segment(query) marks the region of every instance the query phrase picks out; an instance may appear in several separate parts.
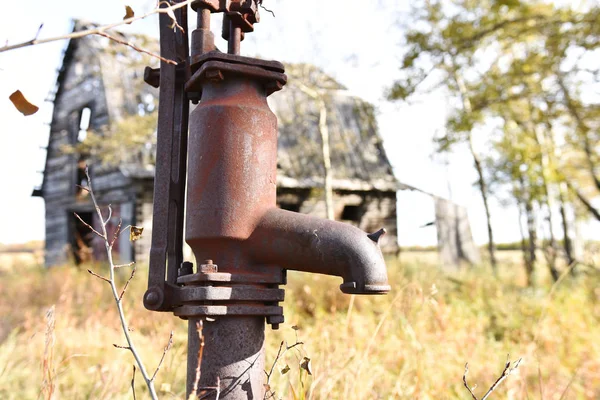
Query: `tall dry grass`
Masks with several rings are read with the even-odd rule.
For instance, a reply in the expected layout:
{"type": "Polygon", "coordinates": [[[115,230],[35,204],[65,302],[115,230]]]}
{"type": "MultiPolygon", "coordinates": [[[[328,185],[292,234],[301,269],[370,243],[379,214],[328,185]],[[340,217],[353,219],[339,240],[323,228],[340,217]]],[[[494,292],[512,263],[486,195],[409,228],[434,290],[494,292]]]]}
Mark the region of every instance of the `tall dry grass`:
{"type": "MultiPolygon", "coordinates": [[[[523,364],[490,398],[499,399],[600,399],[600,277],[582,274],[578,279],[567,278],[553,291],[544,273],[539,276],[537,289],[526,288],[517,258],[503,260],[501,277],[495,280],[484,267],[447,274],[427,260],[407,259],[403,255],[403,263],[389,262],[390,279],[393,289],[389,296],[352,298],[338,291],[339,279],[290,272],[286,292],[285,313],[287,321],[278,332],[267,331],[267,365],[273,362],[282,339],[293,345],[297,340],[305,343],[286,352],[274,369],[270,384],[280,399],[470,399],[462,384],[465,361],[470,364],[469,383],[478,385],[476,393],[483,394],[498,376],[509,353],[513,359],[523,357],[523,364]],[[305,356],[311,359],[311,376],[298,365],[305,356]]],[[[48,271],[34,266],[3,273],[0,285],[0,399],[40,399],[51,367],[54,399],[131,399],[131,366],[133,361],[129,352],[113,348],[112,343],[122,344],[122,334],[108,287],[76,267],[54,268],[48,271]],[[55,304],[51,365],[44,367],[47,324],[46,313],[55,304]]],[[[126,305],[134,338],[151,370],[158,362],[170,331],[175,330],[174,343],[157,378],[157,388],[162,398],[184,398],[186,324],[171,315],[147,312],[141,304],[145,271],[141,268],[126,296],[126,305]]],[[[144,398],[145,388],[140,378],[136,385],[137,398],[144,398]]]]}

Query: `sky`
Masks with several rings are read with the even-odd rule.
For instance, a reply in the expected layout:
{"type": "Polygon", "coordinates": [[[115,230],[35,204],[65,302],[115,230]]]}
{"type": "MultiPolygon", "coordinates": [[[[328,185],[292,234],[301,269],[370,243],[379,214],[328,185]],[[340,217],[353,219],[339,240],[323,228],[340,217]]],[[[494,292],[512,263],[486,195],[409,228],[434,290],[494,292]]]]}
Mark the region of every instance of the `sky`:
{"type": "MultiPolygon", "coordinates": [[[[480,196],[474,186],[476,175],[467,149],[461,149],[442,160],[432,157],[433,149],[432,138],[444,131],[444,122],[449,109],[448,100],[443,92],[433,92],[410,104],[389,102],[385,98],[385,91],[399,75],[398,69],[403,52],[402,41],[404,23],[408,18],[408,3],[391,0],[347,0],[343,2],[319,0],[266,0],[265,5],[275,12],[275,17],[266,12],[261,11],[261,21],[242,43],[242,54],[287,62],[305,62],[317,65],[344,85],[354,94],[374,104],[377,110],[377,118],[385,149],[399,181],[433,194],[451,199],[467,207],[475,241],[479,244],[487,243],[485,216],[480,196]]],[[[52,102],[45,101],[54,86],[63,51],[68,42],[62,41],[29,47],[0,54],[0,243],[16,243],[44,239],[44,204],[42,198],[31,198],[32,189],[41,184],[52,109],[52,102]],[[41,109],[37,114],[25,118],[9,103],[8,96],[17,89],[41,109]]],[[[150,0],[105,0],[100,3],[80,0],[31,0],[7,3],[0,14],[0,41],[11,44],[32,39],[43,22],[38,38],[58,36],[70,33],[72,17],[104,24],[118,21],[124,16],[124,5],[130,5],[138,15],[153,9],[155,2],[150,0]]],[[[401,245],[435,245],[435,229],[420,227],[433,220],[433,205],[415,193],[400,192],[398,204],[399,222],[399,240],[401,245]]],[[[491,203],[496,242],[508,242],[520,239],[516,208],[499,204],[494,198],[491,203]]],[[[158,17],[152,16],[121,29],[158,36],[158,17]]],[[[588,224],[582,228],[587,232],[600,231],[597,226],[588,224]]],[[[219,38],[220,25],[215,15],[213,26],[219,38]]],[[[226,49],[223,41],[218,46],[226,49]]]]}

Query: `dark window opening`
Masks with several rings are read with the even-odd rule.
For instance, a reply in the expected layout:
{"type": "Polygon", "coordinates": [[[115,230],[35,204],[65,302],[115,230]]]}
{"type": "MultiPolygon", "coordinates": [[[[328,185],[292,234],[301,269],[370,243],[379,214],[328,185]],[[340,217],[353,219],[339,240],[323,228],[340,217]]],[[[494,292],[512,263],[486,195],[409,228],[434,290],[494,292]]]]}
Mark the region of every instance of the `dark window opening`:
{"type": "Polygon", "coordinates": [[[81,155],[77,163],[76,180],[75,194],[78,199],[84,198],[88,195],[88,191],[83,189],[83,188],[88,186],[87,181],[86,169],[87,163],[86,159],[81,155]]]}
{"type": "Polygon", "coordinates": [[[290,211],[295,212],[299,212],[300,210],[300,204],[298,203],[282,202],[278,205],[281,209],[290,211]]]}
{"type": "Polygon", "coordinates": [[[361,217],[361,206],[357,205],[345,205],[341,216],[341,220],[359,222],[361,217]]]}
{"type": "MultiPolygon", "coordinates": [[[[84,152],[79,154],[77,165],[77,169],[75,173],[75,186],[76,184],[75,194],[78,199],[86,197],[88,192],[82,189],[81,186],[86,187],[87,185],[87,178],[85,172],[87,162],[88,154],[84,152]]],[[[91,128],[91,109],[88,107],[84,107],[79,114],[79,127],[76,144],[80,144],[84,142],[91,128]]]]}
{"type": "Polygon", "coordinates": [[[72,243],[72,252],[76,265],[78,265],[89,262],[93,260],[93,246],[92,242],[94,233],[85,224],[93,226],[93,212],[77,212],[81,220],[73,214],[71,214],[73,230],[72,243]]]}

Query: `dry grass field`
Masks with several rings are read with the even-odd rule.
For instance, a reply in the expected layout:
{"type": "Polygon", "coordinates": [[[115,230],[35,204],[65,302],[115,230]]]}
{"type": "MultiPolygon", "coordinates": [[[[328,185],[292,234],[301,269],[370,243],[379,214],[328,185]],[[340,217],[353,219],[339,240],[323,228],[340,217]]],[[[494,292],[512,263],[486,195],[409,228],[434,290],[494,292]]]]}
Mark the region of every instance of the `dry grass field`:
{"type": "MultiPolygon", "coordinates": [[[[305,343],[287,352],[277,365],[270,384],[280,399],[471,399],[461,383],[465,362],[470,362],[469,383],[478,385],[474,392],[481,396],[499,375],[508,353],[512,359],[524,358],[520,367],[489,399],[600,399],[600,277],[596,274],[581,274],[575,279],[568,276],[558,285],[551,286],[542,270],[536,288],[525,288],[519,257],[514,253],[502,252],[502,272],[496,280],[488,268],[481,267],[450,273],[437,268],[433,253],[402,253],[400,263],[391,259],[388,264],[393,291],[387,296],[351,298],[338,291],[339,279],[290,272],[286,292],[285,313],[287,321],[278,332],[267,329],[268,344],[267,365],[272,364],[282,339],[293,345],[297,339],[305,343]],[[297,366],[304,355],[312,359],[312,377],[297,366]],[[287,364],[291,372],[280,373],[287,364]]],[[[84,269],[67,266],[44,270],[36,263],[0,270],[0,399],[29,399],[48,398],[51,390],[55,399],[131,399],[131,354],[112,346],[124,343],[117,316],[107,285],[89,275],[84,269]]],[[[126,297],[125,309],[137,344],[150,370],[157,364],[170,332],[174,330],[174,344],[156,381],[161,399],[184,398],[186,335],[185,323],[168,314],[150,313],[143,308],[141,298],[145,285],[145,269],[141,266],[126,297]]],[[[137,399],[147,397],[139,374],[136,384],[137,399]]],[[[126,280],[128,271],[122,271],[121,282],[126,280]]],[[[99,273],[103,266],[94,266],[99,273]]]]}

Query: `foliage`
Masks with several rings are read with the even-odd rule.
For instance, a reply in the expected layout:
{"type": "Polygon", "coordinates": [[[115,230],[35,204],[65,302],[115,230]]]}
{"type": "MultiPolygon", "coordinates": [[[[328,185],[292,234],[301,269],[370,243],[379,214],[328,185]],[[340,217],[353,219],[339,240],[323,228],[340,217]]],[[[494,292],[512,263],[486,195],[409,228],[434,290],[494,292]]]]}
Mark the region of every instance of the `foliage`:
{"type": "MultiPolygon", "coordinates": [[[[448,1],[422,1],[415,7],[413,28],[406,34],[407,50],[401,63],[401,76],[389,90],[388,98],[406,100],[421,92],[443,88],[449,97],[452,109],[447,120],[445,133],[436,139],[437,152],[451,151],[459,144],[468,144],[479,176],[479,185],[488,216],[488,231],[492,236],[486,197],[490,194],[507,198],[521,209],[527,226],[526,240],[534,244],[527,250],[533,269],[537,226],[548,220],[551,242],[556,243],[551,221],[557,219],[553,214],[553,204],[560,203],[565,243],[569,224],[562,211],[567,205],[586,210],[600,220],[600,214],[588,199],[600,194],[600,135],[599,129],[600,104],[593,92],[597,88],[600,71],[592,60],[600,54],[599,5],[577,7],[535,0],[490,0],[482,1],[458,0],[448,1]],[[486,144],[475,149],[474,135],[479,135],[477,142],[486,144]]],[[[569,248],[564,248],[568,258],[572,259],[569,248]]]]}
{"type": "Polygon", "coordinates": [[[110,127],[104,128],[98,131],[91,130],[87,132],[85,140],[73,146],[65,146],[62,150],[68,154],[80,154],[98,161],[102,164],[114,166],[129,162],[144,165],[154,165],[155,160],[157,111],[148,114],[127,116],[110,127]]]}
{"type": "MultiPolygon", "coordinates": [[[[299,340],[305,343],[301,353],[291,349],[275,369],[270,385],[280,399],[300,398],[303,389],[306,399],[367,399],[371,398],[426,399],[467,399],[468,395],[461,382],[465,361],[472,365],[468,383],[479,383],[475,393],[481,395],[497,377],[508,354],[513,358],[524,357],[518,373],[510,376],[490,399],[559,398],[567,390],[564,398],[595,399],[600,396],[600,308],[599,275],[580,281],[563,281],[552,293],[545,283],[537,289],[526,288],[514,253],[502,252],[499,256],[503,267],[498,280],[490,280],[486,269],[475,269],[446,276],[435,264],[416,263],[411,255],[404,253],[405,265],[399,265],[390,260],[390,281],[395,290],[388,296],[356,297],[350,311],[350,297],[338,291],[339,279],[316,275],[290,274],[286,291],[285,313],[287,322],[277,331],[267,330],[267,367],[273,362],[282,339],[292,345],[296,333],[291,327],[297,324],[299,340]],[[312,360],[312,377],[298,367],[307,354],[312,360]],[[292,370],[281,373],[287,363],[292,370]]],[[[59,398],[131,399],[129,354],[111,346],[121,337],[117,314],[108,292],[83,270],[66,266],[46,270],[33,266],[6,273],[0,282],[0,397],[4,399],[37,399],[41,389],[45,326],[43,320],[46,310],[56,304],[54,356],[56,371],[54,382],[59,398]]],[[[181,398],[185,397],[186,323],[167,313],[146,312],[141,301],[146,282],[135,279],[128,290],[124,306],[129,309],[131,334],[142,349],[155,349],[174,330],[173,348],[167,355],[156,382],[160,398],[181,398]]],[[[160,352],[149,350],[142,355],[150,365],[158,365],[160,352]]],[[[142,383],[136,380],[137,399],[148,398],[142,383]]],[[[548,283],[548,278],[541,269],[538,281],[548,283]]],[[[140,266],[139,276],[147,274],[147,268],[140,266]]],[[[97,273],[107,273],[95,265],[97,273]]]]}

